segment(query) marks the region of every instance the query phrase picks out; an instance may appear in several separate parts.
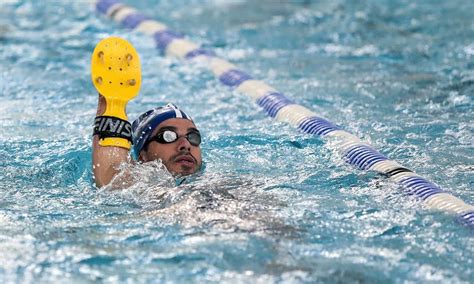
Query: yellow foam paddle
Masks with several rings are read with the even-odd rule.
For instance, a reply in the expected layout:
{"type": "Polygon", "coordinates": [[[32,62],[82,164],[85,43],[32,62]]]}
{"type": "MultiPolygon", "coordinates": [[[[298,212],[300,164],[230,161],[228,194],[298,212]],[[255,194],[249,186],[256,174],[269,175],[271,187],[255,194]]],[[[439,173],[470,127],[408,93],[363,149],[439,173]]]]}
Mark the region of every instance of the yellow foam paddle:
{"type": "MultiPolygon", "coordinates": [[[[109,37],[99,42],[96,46],[92,55],[91,62],[91,74],[93,83],[98,92],[106,99],[106,110],[103,116],[110,116],[117,117],[124,120],[128,120],[125,110],[128,101],[137,96],[141,85],[141,70],[139,56],[132,44],[124,39],[117,37],[109,37]]],[[[131,145],[129,141],[123,138],[114,138],[103,138],[98,142],[102,146],[116,146],[130,149],[131,145]]]]}

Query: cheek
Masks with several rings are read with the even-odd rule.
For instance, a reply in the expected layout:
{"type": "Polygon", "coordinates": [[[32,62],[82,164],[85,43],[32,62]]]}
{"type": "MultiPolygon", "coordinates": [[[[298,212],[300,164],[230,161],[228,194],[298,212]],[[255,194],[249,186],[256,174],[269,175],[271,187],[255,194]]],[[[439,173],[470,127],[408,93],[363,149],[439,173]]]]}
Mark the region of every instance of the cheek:
{"type": "Polygon", "coordinates": [[[152,160],[155,160],[160,159],[164,161],[162,162],[167,162],[171,156],[172,151],[169,151],[171,150],[166,148],[168,148],[167,145],[161,145],[159,146],[154,146],[153,148],[149,148],[149,158],[150,156],[152,160]]]}
{"type": "Polygon", "coordinates": [[[198,147],[197,149],[193,149],[191,152],[194,157],[195,157],[200,164],[201,160],[202,162],[201,151],[198,147]]]}

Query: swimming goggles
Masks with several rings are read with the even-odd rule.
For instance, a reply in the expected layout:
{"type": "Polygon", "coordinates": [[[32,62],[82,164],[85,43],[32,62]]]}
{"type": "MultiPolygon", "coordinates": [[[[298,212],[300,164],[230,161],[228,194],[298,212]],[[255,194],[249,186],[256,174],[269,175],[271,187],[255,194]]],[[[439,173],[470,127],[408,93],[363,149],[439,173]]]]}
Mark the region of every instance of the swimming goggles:
{"type": "Polygon", "coordinates": [[[155,141],[161,144],[168,144],[172,143],[176,141],[181,137],[185,137],[189,142],[191,145],[196,146],[196,147],[200,145],[201,141],[201,137],[200,133],[196,130],[193,130],[183,136],[178,136],[178,134],[173,130],[167,129],[160,132],[155,136],[151,138],[150,139],[147,143],[147,144],[153,141],[155,141]]]}

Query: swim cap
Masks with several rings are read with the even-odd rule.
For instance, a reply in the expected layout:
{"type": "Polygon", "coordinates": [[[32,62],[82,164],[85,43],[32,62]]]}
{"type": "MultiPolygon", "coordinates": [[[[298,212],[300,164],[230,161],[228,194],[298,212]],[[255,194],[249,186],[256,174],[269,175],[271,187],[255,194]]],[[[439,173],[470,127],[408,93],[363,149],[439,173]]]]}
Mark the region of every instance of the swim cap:
{"type": "Polygon", "coordinates": [[[134,157],[137,159],[141,150],[150,137],[155,128],[161,123],[166,120],[174,118],[180,118],[187,119],[192,121],[191,117],[177,107],[176,105],[170,103],[165,106],[152,109],[144,113],[137,118],[132,124],[133,153],[134,157]]]}

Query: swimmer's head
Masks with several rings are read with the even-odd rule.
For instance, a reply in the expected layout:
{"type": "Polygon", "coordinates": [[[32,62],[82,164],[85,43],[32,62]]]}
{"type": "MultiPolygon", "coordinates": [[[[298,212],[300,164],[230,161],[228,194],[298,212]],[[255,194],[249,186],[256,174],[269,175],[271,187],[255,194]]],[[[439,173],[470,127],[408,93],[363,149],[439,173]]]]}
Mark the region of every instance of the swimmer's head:
{"type": "Polygon", "coordinates": [[[200,145],[201,137],[199,132],[190,116],[173,104],[168,105],[150,110],[143,114],[132,123],[133,139],[133,156],[139,161],[146,162],[161,159],[163,163],[172,174],[177,175],[188,175],[196,172],[201,168],[202,162],[200,145]]]}

